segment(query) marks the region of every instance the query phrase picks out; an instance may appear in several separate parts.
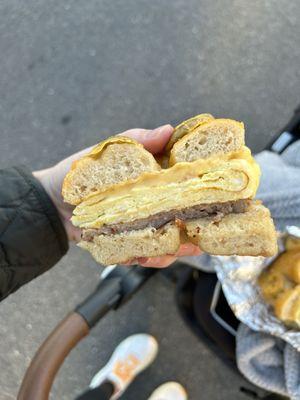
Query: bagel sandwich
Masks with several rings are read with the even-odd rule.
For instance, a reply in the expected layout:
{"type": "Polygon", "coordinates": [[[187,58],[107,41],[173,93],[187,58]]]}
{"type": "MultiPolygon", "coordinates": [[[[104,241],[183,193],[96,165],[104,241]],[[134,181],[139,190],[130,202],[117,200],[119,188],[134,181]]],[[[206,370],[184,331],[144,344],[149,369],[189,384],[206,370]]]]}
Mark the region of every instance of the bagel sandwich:
{"type": "Polygon", "coordinates": [[[245,145],[243,123],[228,119],[215,119],[211,114],[201,114],[182,123],[176,127],[162,156],[157,159],[135,140],[124,136],[115,136],[103,141],[93,148],[91,152],[73,164],[63,183],[62,193],[64,200],[75,207],[73,212],[72,223],[83,231],[79,246],[89,251],[98,262],[105,265],[123,263],[134,258],[159,256],[176,253],[181,243],[190,241],[199,246],[201,250],[210,254],[223,255],[273,256],[277,250],[276,232],[269,210],[254,198],[259,184],[260,170],[249,149],[245,145]]]}

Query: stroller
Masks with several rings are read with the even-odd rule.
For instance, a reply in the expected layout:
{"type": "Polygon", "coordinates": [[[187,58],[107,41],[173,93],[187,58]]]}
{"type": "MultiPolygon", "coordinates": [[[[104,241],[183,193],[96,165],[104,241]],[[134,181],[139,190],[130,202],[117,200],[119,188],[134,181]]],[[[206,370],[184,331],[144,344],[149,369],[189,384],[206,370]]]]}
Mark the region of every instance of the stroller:
{"type": "MultiPolygon", "coordinates": [[[[216,355],[220,357],[228,367],[237,370],[235,355],[235,336],[239,322],[235,317],[228,305],[219,282],[215,274],[204,272],[194,268],[179,260],[166,270],[144,268],[138,265],[125,268],[117,265],[105,268],[102,274],[101,279],[95,291],[89,296],[61,321],[40,347],[32,361],[24,377],[18,396],[18,400],[47,400],[55,377],[60,367],[69,353],[109,311],[118,309],[127,301],[156,273],[164,274],[174,283],[178,308],[183,319],[200,340],[206,343],[216,355]]],[[[289,123],[285,127],[266,148],[266,149],[280,154],[292,143],[300,138],[300,107],[298,107],[289,123]]],[[[265,392],[263,398],[254,391],[246,388],[240,388],[248,397],[266,399],[281,399],[284,397],[274,394],[265,392]]]]}

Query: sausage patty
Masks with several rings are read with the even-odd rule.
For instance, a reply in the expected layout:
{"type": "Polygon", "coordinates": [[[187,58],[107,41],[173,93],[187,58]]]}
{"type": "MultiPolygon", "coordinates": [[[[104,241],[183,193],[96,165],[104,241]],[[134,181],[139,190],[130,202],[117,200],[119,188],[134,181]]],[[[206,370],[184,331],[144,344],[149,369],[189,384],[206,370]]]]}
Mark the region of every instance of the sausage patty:
{"type": "Polygon", "coordinates": [[[93,237],[100,234],[111,235],[134,230],[141,230],[150,227],[156,228],[157,229],[170,222],[178,220],[184,221],[206,217],[210,216],[219,219],[230,213],[241,213],[246,211],[251,200],[240,200],[222,203],[202,204],[178,210],[173,210],[161,212],[150,216],[146,218],[139,219],[125,223],[120,223],[108,225],[104,225],[100,228],[96,229],[84,229],[82,235],[82,240],[89,241],[93,241],[93,237]]]}

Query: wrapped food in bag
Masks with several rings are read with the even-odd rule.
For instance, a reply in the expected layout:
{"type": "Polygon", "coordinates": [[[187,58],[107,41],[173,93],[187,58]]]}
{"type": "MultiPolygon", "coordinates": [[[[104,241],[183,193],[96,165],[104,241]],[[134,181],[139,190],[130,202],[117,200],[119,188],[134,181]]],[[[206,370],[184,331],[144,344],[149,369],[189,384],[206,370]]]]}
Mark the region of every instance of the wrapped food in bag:
{"type": "Polygon", "coordinates": [[[243,257],[235,256],[214,258],[214,265],[218,278],[221,282],[224,294],[232,310],[237,318],[253,330],[267,333],[279,337],[289,343],[300,352],[300,332],[299,325],[296,321],[300,314],[300,287],[297,281],[300,276],[299,270],[300,263],[298,268],[292,268],[288,263],[284,269],[285,252],[292,252],[293,255],[298,254],[300,259],[300,229],[297,227],[287,227],[285,232],[281,233],[278,238],[280,253],[279,258],[280,266],[272,269],[272,265],[276,265],[276,258],[268,259],[261,257],[243,257]],[[266,291],[262,290],[259,284],[271,270],[272,275],[269,279],[269,285],[265,285],[266,291]],[[276,315],[284,318],[288,315],[288,319],[283,322],[276,315]],[[282,299],[276,303],[276,291],[279,295],[277,298],[282,299]],[[295,321],[291,323],[290,316],[292,315],[295,321]],[[279,275],[278,271],[285,271],[279,275]],[[270,271],[266,272],[268,268],[270,271]]]}

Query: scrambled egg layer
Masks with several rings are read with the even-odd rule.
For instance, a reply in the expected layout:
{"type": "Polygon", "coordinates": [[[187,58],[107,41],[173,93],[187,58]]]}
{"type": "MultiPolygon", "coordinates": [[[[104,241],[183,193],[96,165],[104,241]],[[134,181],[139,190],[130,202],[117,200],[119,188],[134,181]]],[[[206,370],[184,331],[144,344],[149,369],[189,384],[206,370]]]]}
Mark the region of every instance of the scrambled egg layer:
{"type": "Polygon", "coordinates": [[[164,170],[144,173],[136,179],[114,185],[106,191],[92,195],[75,208],[72,219],[73,224],[82,228],[99,228],[105,224],[124,223],[151,216],[160,212],[191,207],[200,204],[207,204],[253,198],[258,187],[260,174],[260,169],[252,157],[249,149],[244,146],[239,151],[191,162],[176,163],[173,167],[164,170]]]}

